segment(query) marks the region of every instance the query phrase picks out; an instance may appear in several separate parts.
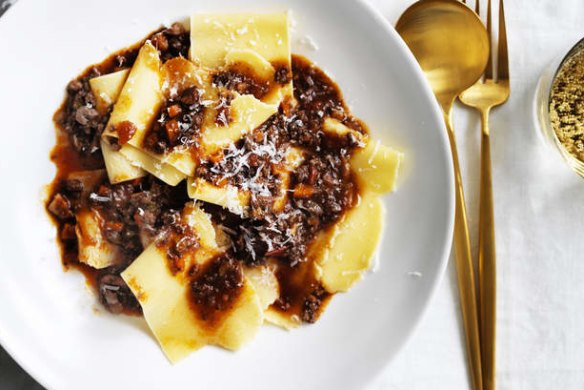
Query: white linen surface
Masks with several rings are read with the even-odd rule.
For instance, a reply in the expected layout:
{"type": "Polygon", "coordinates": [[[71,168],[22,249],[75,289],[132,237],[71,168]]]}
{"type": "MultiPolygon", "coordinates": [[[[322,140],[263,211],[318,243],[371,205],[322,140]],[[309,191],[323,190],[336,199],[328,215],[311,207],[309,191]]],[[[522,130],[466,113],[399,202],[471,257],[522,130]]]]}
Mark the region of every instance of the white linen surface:
{"type": "MultiPolygon", "coordinates": [[[[540,140],[532,116],[533,97],[537,81],[544,68],[556,57],[565,53],[569,47],[583,37],[584,2],[580,0],[507,0],[505,4],[510,60],[511,100],[491,114],[491,141],[495,206],[498,275],[497,368],[498,389],[584,389],[584,243],[584,180],[570,170],[557,154],[540,140]]],[[[402,352],[388,367],[370,389],[374,390],[401,389],[468,389],[469,383],[454,265],[451,259],[446,275],[419,328],[402,352]]],[[[477,253],[480,144],[479,119],[477,113],[457,105],[454,120],[463,173],[472,240],[475,258],[477,253]]],[[[414,1],[390,0],[370,0],[394,25],[400,15],[414,1]]]]}

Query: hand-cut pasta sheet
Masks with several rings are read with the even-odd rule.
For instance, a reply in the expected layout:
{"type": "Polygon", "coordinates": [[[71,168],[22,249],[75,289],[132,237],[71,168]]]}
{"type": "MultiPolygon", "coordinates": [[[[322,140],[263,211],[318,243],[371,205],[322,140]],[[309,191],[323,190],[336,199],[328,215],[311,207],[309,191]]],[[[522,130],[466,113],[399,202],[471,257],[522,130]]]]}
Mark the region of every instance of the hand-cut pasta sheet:
{"type": "MultiPolygon", "coordinates": [[[[128,69],[93,78],[89,80],[90,87],[96,100],[96,109],[104,115],[117,100],[129,73],[128,69]]],[[[102,139],[100,145],[110,182],[114,183],[118,183],[142,177],[147,174],[142,169],[132,164],[128,159],[113,148],[107,140],[102,139]]]]}
{"type": "Polygon", "coordinates": [[[327,291],[333,293],[346,291],[362,278],[363,273],[370,269],[373,257],[381,237],[384,215],[384,208],[377,194],[365,192],[361,198],[359,204],[349,211],[340,222],[335,225],[330,232],[325,232],[321,238],[317,239],[316,248],[321,253],[316,262],[319,269],[320,279],[327,291]]]}
{"type": "Polygon", "coordinates": [[[279,283],[277,277],[276,278],[274,268],[269,265],[265,265],[260,267],[248,267],[244,268],[244,272],[246,279],[253,287],[259,299],[262,310],[266,311],[276,300],[279,296],[279,283]]]}
{"type": "MultiPolygon", "coordinates": [[[[181,171],[170,164],[163,162],[156,158],[129,144],[124,145],[119,150],[115,150],[109,143],[108,139],[102,139],[101,146],[106,166],[111,183],[118,183],[142,177],[148,172],[159,178],[170,185],[176,185],[186,177],[184,170],[191,171],[194,169],[188,166],[181,171]]],[[[129,70],[128,69],[93,78],[89,81],[92,91],[102,112],[106,112],[110,106],[116,103],[128,76],[129,70]]],[[[169,160],[173,159],[169,155],[169,160]]]]}
{"type": "MultiPolygon", "coordinates": [[[[162,92],[166,100],[173,98],[190,88],[196,88],[202,95],[202,99],[210,103],[215,104],[216,97],[209,86],[210,81],[209,74],[186,59],[179,57],[168,61],[161,67],[162,83],[162,92]]],[[[197,165],[197,161],[190,148],[182,145],[173,148],[167,153],[163,155],[153,155],[160,158],[163,163],[171,165],[183,173],[187,176],[192,176],[197,165]]],[[[165,116],[165,113],[160,114],[165,116]]],[[[152,154],[152,152],[146,151],[152,154]]]]}
{"type": "Polygon", "coordinates": [[[288,30],[288,13],[276,13],[274,14],[199,14],[191,17],[191,59],[208,68],[218,68],[224,65],[226,54],[233,49],[243,50],[247,49],[255,52],[269,62],[283,61],[290,63],[290,42],[288,30]]]}
{"type": "Polygon", "coordinates": [[[224,59],[227,68],[243,63],[248,65],[253,71],[256,76],[263,80],[270,80],[274,78],[275,70],[271,63],[255,51],[250,49],[241,48],[235,47],[227,52],[224,59]]]}
{"type": "Polygon", "coordinates": [[[96,269],[101,269],[116,265],[119,261],[119,248],[113,245],[107,241],[102,232],[102,219],[96,210],[89,209],[85,209],[76,214],[77,221],[76,230],[77,239],[79,247],[79,261],[96,269]]]}
{"type": "Polygon", "coordinates": [[[164,63],[161,68],[162,87],[162,92],[166,100],[167,99],[172,98],[189,88],[203,88],[210,82],[207,74],[204,70],[197,66],[193,62],[181,57],[174,58],[164,63]]]}
{"type": "Polygon", "coordinates": [[[345,137],[350,136],[354,137],[358,142],[362,142],[366,139],[366,135],[361,133],[360,132],[345,125],[343,123],[336,119],[328,117],[329,118],[325,118],[323,125],[323,131],[328,134],[334,136],[341,138],[345,137]]]}
{"type": "Polygon", "coordinates": [[[117,101],[129,73],[129,69],[124,69],[119,71],[101,76],[90,79],[89,83],[96,100],[96,107],[99,112],[103,114],[117,101]]]}
{"type": "Polygon", "coordinates": [[[209,321],[196,315],[192,308],[193,303],[188,298],[191,288],[188,267],[193,265],[204,266],[218,256],[218,248],[213,239],[213,227],[209,217],[195,204],[190,204],[183,212],[183,217],[197,235],[200,246],[188,255],[187,266],[184,272],[173,274],[169,266],[166,252],[168,248],[160,247],[155,243],[151,244],[121,275],[141,303],[145,318],[169,360],[175,362],[192,352],[208,344],[214,344],[230,349],[236,349],[253,337],[263,322],[263,312],[259,297],[250,283],[245,279],[238,295],[229,307],[228,315],[221,316],[218,320],[209,321]]]}
{"type": "Polygon", "coordinates": [[[126,142],[135,147],[141,147],[145,134],[154,120],[163,101],[161,86],[162,82],[161,63],[158,52],[150,42],[146,42],[141,48],[135,63],[130,72],[115,104],[104,133],[108,137],[119,138],[118,128],[122,122],[130,122],[135,127],[135,131],[126,142]]]}
{"type": "MultiPolygon", "coordinates": [[[[279,104],[286,101],[286,99],[290,99],[289,104],[293,98],[292,80],[283,84],[278,84],[275,81],[277,77],[276,72],[278,71],[271,63],[254,51],[249,49],[230,49],[225,56],[225,63],[224,70],[241,71],[271,85],[270,91],[265,94],[260,100],[269,104],[279,104]]],[[[287,62],[281,62],[276,65],[281,73],[283,69],[287,70],[290,64],[287,62]]]]}
{"type": "MultiPolygon", "coordinates": [[[[192,173],[194,168],[191,162],[185,162],[178,157],[174,156],[163,162],[157,157],[150,155],[140,149],[145,135],[155,118],[162,103],[162,80],[161,65],[157,50],[147,41],[142,48],[135,63],[125,81],[122,77],[107,79],[103,76],[93,84],[106,86],[111,90],[118,90],[120,82],[125,82],[117,98],[111,96],[110,100],[115,103],[110,119],[106,127],[105,136],[119,139],[119,135],[116,129],[122,122],[131,122],[135,128],[135,132],[127,142],[121,146],[119,153],[124,156],[128,163],[118,156],[113,157],[109,165],[113,177],[134,178],[139,172],[136,168],[143,169],[171,185],[176,185],[185,178],[188,173],[192,173]],[[183,169],[179,171],[174,165],[183,169]]],[[[110,146],[109,157],[113,154],[110,146]]]]}
{"type": "Polygon", "coordinates": [[[270,324],[277,327],[287,330],[291,330],[300,327],[302,324],[302,320],[296,315],[291,315],[272,309],[268,309],[265,313],[265,319],[266,323],[270,324]]]}
{"type": "Polygon", "coordinates": [[[278,111],[278,106],[264,103],[250,95],[239,95],[234,98],[230,105],[230,111],[232,118],[231,122],[226,126],[214,126],[204,129],[201,142],[206,155],[211,155],[233,144],[242,138],[246,134],[255,129],[278,111]]]}
{"type": "MultiPolygon", "coordinates": [[[[96,269],[100,269],[115,265],[119,262],[119,248],[107,241],[102,231],[103,220],[96,209],[87,208],[79,210],[76,214],[75,217],[77,223],[74,229],[78,244],[78,261],[96,269]]],[[[81,183],[82,189],[80,196],[84,197],[88,197],[93,189],[97,187],[103,181],[105,174],[104,170],[92,170],[90,171],[79,171],[73,172],[67,175],[67,180],[71,182],[81,183]]]]}
{"type": "MultiPolygon", "coordinates": [[[[190,54],[191,60],[205,68],[214,69],[229,69],[240,64],[248,64],[247,68],[252,70],[255,76],[261,79],[274,81],[274,75],[280,69],[286,69],[285,73],[289,73],[291,66],[291,51],[288,27],[289,22],[287,13],[277,13],[273,14],[212,14],[194,15],[191,19],[191,38],[192,46],[190,54]]],[[[287,99],[294,100],[291,77],[289,81],[275,87],[265,96],[260,100],[270,104],[278,104],[287,99]]]]}
{"type": "Polygon", "coordinates": [[[238,189],[234,186],[228,185],[220,187],[200,178],[189,178],[187,182],[187,189],[189,197],[193,199],[210,203],[221,206],[238,215],[244,215],[249,204],[250,198],[249,192],[238,189]]]}
{"type": "Polygon", "coordinates": [[[180,172],[185,176],[193,176],[197,164],[196,160],[191,151],[188,147],[175,147],[170,153],[161,157],[157,157],[162,164],[168,165],[172,167],[180,172]]]}
{"type": "Polygon", "coordinates": [[[403,154],[378,142],[369,135],[366,125],[351,115],[335,82],[307,59],[291,55],[287,13],[268,14],[209,14],[192,16],[189,32],[179,23],[151,34],[140,45],[117,54],[69,84],[65,103],[56,116],[68,135],[66,152],[75,157],[59,167],[47,208],[58,224],[63,257],[67,264],[80,265],[96,287],[100,302],[111,312],[142,314],[168,359],[174,363],[203,346],[216,345],[234,351],[252,339],[264,322],[288,329],[317,321],[334,294],[349,290],[369,270],[382,233],[384,210],[380,196],[395,189],[403,154]],[[95,171],[76,171],[81,167],[90,167],[95,171]]]}
{"type": "Polygon", "coordinates": [[[124,145],[119,152],[122,155],[134,166],[142,169],[158,178],[168,184],[174,186],[184,180],[187,176],[186,174],[180,171],[173,166],[169,164],[161,162],[160,160],[141,150],[131,145],[124,145]]]}
{"type": "Polygon", "coordinates": [[[146,171],[135,165],[122,154],[111,146],[107,141],[102,139],[100,144],[109,179],[111,183],[115,184],[135,179],[140,178],[146,175],[146,171]]]}
{"type": "Polygon", "coordinates": [[[393,191],[396,187],[398,177],[401,164],[404,157],[403,153],[383,145],[378,141],[372,140],[368,140],[365,147],[355,152],[350,161],[352,169],[355,174],[359,184],[362,188],[377,193],[384,193],[393,191]]]}

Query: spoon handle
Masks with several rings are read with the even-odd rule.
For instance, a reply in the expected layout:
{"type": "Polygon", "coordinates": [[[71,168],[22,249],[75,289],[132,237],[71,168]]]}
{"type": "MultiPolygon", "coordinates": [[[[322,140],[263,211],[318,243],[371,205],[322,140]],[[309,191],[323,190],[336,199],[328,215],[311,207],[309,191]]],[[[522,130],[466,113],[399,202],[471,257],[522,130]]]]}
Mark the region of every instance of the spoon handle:
{"type": "Polygon", "coordinates": [[[479,295],[481,327],[481,345],[483,357],[484,386],[485,390],[495,390],[495,351],[496,329],[496,259],[493,200],[491,169],[490,144],[488,121],[489,109],[481,109],[482,130],[481,134],[481,168],[480,193],[479,250],[478,264],[479,268],[479,295]]]}
{"type": "Polygon", "coordinates": [[[452,124],[451,113],[451,107],[444,107],[444,115],[452,154],[455,177],[455,189],[456,203],[454,237],[454,245],[456,266],[461,307],[466,337],[467,353],[471,369],[471,379],[475,390],[482,390],[482,374],[480,344],[478,320],[477,299],[475,284],[475,276],[471,253],[470,241],[462,181],[455,137],[452,124]]]}

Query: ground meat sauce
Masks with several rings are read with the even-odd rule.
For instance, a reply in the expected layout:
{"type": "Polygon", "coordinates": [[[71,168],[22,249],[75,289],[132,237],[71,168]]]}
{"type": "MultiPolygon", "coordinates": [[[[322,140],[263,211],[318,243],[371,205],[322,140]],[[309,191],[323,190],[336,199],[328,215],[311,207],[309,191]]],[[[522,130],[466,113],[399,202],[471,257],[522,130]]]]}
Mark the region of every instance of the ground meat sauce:
{"type": "Polygon", "coordinates": [[[130,141],[136,132],[138,128],[132,122],[128,121],[122,121],[115,126],[114,130],[118,135],[118,141],[117,139],[119,145],[123,145],[130,141]]]}
{"type": "MultiPolygon", "coordinates": [[[[349,114],[337,85],[321,70],[302,57],[292,56],[292,70],[285,64],[274,64],[275,72],[272,80],[259,80],[251,70],[237,65],[215,75],[213,81],[219,89],[226,109],[218,111],[217,124],[229,124],[229,104],[234,92],[252,94],[258,98],[266,96],[274,87],[293,81],[296,104],[283,103],[279,112],[224,152],[220,161],[201,161],[196,171],[197,175],[219,186],[232,185],[251,194],[249,211],[244,218],[212,204],[202,203],[203,208],[232,241],[232,248],[213,259],[203,267],[191,267],[186,273],[189,278],[188,298],[195,313],[210,325],[216,324],[230,309],[244,286],[243,266],[275,265],[280,286],[280,298],[271,306],[276,310],[295,315],[304,322],[314,323],[331,296],[316,278],[314,271],[315,254],[309,250],[314,238],[334,225],[358,201],[358,188],[349,168],[349,158],[359,143],[352,135],[345,138],[332,137],[323,131],[324,118],[331,117],[362,133],[367,133],[366,126],[349,114]],[[286,153],[290,146],[302,149],[304,159],[301,165],[288,174],[284,193],[282,193],[286,153]],[[276,213],[273,206],[285,196],[285,202],[276,213]]],[[[128,182],[113,185],[108,182],[99,142],[110,113],[100,114],[95,108],[95,100],[88,83],[90,78],[132,67],[143,41],[89,68],[68,85],[65,101],[54,117],[57,128],[57,144],[50,156],[58,168],[46,206],[59,230],[58,236],[64,265],[79,268],[95,288],[103,305],[112,313],[141,314],[140,305],[119,274],[153,241],[165,249],[172,273],[185,272],[184,254],[199,247],[198,239],[190,227],[180,221],[180,212],[188,200],[184,182],[173,188],[150,175],[128,182]],[[84,208],[96,210],[102,220],[102,233],[109,243],[119,248],[119,260],[114,267],[96,270],[78,262],[75,213],[84,208]],[[78,171],[103,172],[90,183],[70,178],[78,171]]],[[[199,134],[203,118],[203,107],[198,91],[192,88],[180,92],[161,107],[157,120],[146,136],[143,146],[157,153],[164,153],[178,145],[193,146],[199,134]]],[[[189,48],[188,34],[181,25],[175,24],[169,28],[157,31],[148,37],[159,51],[163,61],[187,55],[189,48]]],[[[127,142],[134,134],[129,124],[119,142],[127,142]]]]}
{"type": "Polygon", "coordinates": [[[181,209],[188,200],[184,184],[173,187],[167,185],[151,176],[127,182],[112,185],[106,181],[94,192],[89,195],[90,205],[99,211],[104,221],[102,230],[104,235],[109,242],[120,247],[123,254],[123,259],[121,263],[127,266],[141,253],[144,247],[152,241],[154,237],[161,229],[174,221],[176,212],[181,209]]]}
{"type": "Polygon", "coordinates": [[[294,313],[302,322],[314,323],[328,302],[331,296],[316,279],[312,263],[308,261],[299,264],[293,267],[279,265],[276,275],[280,285],[280,296],[271,307],[277,310],[286,313],[294,313]]]}
{"type": "Polygon", "coordinates": [[[99,298],[101,303],[111,312],[115,314],[124,313],[132,313],[137,314],[141,313],[141,308],[137,300],[123,279],[116,273],[107,272],[98,276],[97,281],[99,288],[99,298]]]}
{"type": "Polygon", "coordinates": [[[174,23],[168,28],[166,28],[152,34],[149,38],[151,42],[159,51],[161,60],[165,62],[170,59],[180,57],[187,58],[190,45],[190,35],[181,23],[174,23]]]}
{"type": "Polygon", "coordinates": [[[307,253],[311,242],[318,232],[328,229],[349,209],[354,206],[358,198],[358,190],[349,166],[349,157],[359,141],[350,138],[342,139],[326,136],[322,129],[324,117],[331,116],[357,131],[365,133],[367,128],[359,121],[350,116],[337,86],[326,74],[302,57],[292,56],[294,92],[298,104],[289,116],[275,115],[257,129],[244,137],[218,164],[207,162],[198,167],[196,174],[218,185],[230,184],[240,188],[254,187],[250,208],[250,218],[243,219],[214,206],[206,207],[233,240],[235,257],[251,266],[265,263],[266,259],[275,258],[280,265],[277,274],[282,294],[273,306],[276,310],[297,314],[304,322],[314,322],[330,296],[315,278],[307,253]],[[279,179],[273,168],[281,163],[288,145],[301,147],[307,155],[303,164],[292,173],[289,188],[292,195],[282,211],[270,212],[279,187],[279,179]]]}
{"type": "Polygon", "coordinates": [[[271,64],[275,70],[273,78],[264,79],[258,76],[254,69],[245,63],[235,63],[229,66],[228,68],[213,75],[213,85],[219,88],[223,88],[243,94],[250,94],[259,99],[264,98],[277,87],[287,84],[291,79],[291,73],[288,65],[284,63],[276,62],[271,64]]]}
{"type": "Polygon", "coordinates": [[[186,89],[176,96],[168,99],[162,107],[155,122],[145,137],[143,144],[145,148],[158,154],[162,154],[179,145],[190,146],[196,143],[203,122],[204,110],[197,88],[193,87],[186,89]]]}
{"type": "Polygon", "coordinates": [[[194,312],[198,315],[199,319],[205,322],[208,327],[213,327],[219,324],[224,317],[233,307],[234,302],[241,293],[244,282],[243,268],[241,262],[236,259],[228,252],[218,256],[207,264],[202,270],[192,270],[191,275],[190,289],[187,292],[189,301],[194,312]]]}
{"type": "Polygon", "coordinates": [[[185,269],[186,265],[185,259],[186,255],[191,253],[199,247],[199,238],[191,227],[182,221],[178,210],[167,213],[164,227],[156,241],[157,247],[166,251],[167,263],[172,274],[182,273],[185,269]]]}
{"type": "MultiPolygon", "coordinates": [[[[68,178],[73,172],[101,170],[105,169],[99,142],[110,113],[100,115],[95,108],[95,99],[88,84],[91,78],[129,68],[134,64],[143,41],[113,54],[101,63],[89,67],[79,76],[68,84],[64,101],[53,117],[57,130],[57,144],[51,152],[51,159],[57,167],[57,173],[49,189],[47,209],[57,226],[62,260],[65,267],[75,267],[85,274],[89,284],[95,288],[101,302],[107,310],[114,313],[141,314],[140,305],[119,275],[143,249],[141,238],[153,237],[163,225],[165,212],[174,209],[180,210],[188,199],[184,185],[172,188],[150,176],[133,182],[110,185],[106,176],[102,175],[101,182],[91,189],[82,188],[83,183],[68,178]],[[119,247],[120,258],[117,266],[99,270],[78,262],[78,244],[75,230],[76,222],[74,213],[85,207],[91,207],[98,210],[104,222],[104,235],[109,242],[119,247]]],[[[186,56],[189,48],[189,35],[180,24],[175,24],[169,28],[157,31],[148,37],[158,49],[161,56],[165,60],[179,56],[186,56]]]]}
{"type": "MultiPolygon", "coordinates": [[[[54,121],[58,128],[58,143],[52,154],[53,160],[67,148],[78,155],[76,157],[85,168],[92,168],[104,166],[100,146],[100,139],[110,114],[100,115],[96,109],[96,101],[89,85],[89,79],[131,67],[135,62],[141,43],[113,55],[101,63],[90,67],[83,72],[80,76],[69,83],[66,90],[66,99],[54,116],[54,121]],[[61,139],[63,137],[68,138],[69,146],[61,139]]],[[[65,166],[63,169],[69,170],[65,166]]]]}

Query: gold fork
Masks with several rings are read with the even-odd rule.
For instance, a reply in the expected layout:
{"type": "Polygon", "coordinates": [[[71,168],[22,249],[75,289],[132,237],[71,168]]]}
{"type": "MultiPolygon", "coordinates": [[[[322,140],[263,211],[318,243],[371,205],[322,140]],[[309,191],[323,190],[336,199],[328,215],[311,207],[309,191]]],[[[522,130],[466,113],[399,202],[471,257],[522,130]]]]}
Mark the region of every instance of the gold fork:
{"type": "MultiPolygon", "coordinates": [[[[493,66],[492,49],[483,79],[462,93],[459,97],[463,104],[475,108],[480,112],[482,129],[481,148],[480,214],[479,233],[479,316],[482,360],[483,378],[483,389],[488,390],[493,390],[495,386],[496,316],[496,259],[492,184],[491,171],[489,115],[491,109],[506,102],[510,94],[507,39],[503,0],[499,0],[499,19],[497,67],[497,78],[494,77],[493,66]]],[[[487,27],[490,41],[492,42],[491,23],[491,0],[488,0],[487,27]]],[[[475,10],[478,15],[480,10],[479,0],[476,0],[475,10]]]]}

